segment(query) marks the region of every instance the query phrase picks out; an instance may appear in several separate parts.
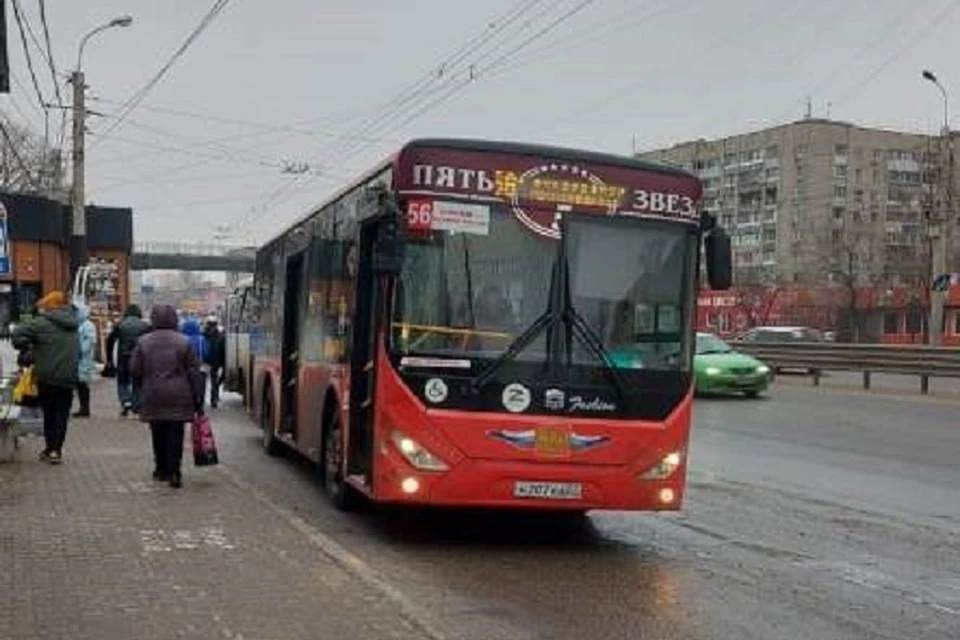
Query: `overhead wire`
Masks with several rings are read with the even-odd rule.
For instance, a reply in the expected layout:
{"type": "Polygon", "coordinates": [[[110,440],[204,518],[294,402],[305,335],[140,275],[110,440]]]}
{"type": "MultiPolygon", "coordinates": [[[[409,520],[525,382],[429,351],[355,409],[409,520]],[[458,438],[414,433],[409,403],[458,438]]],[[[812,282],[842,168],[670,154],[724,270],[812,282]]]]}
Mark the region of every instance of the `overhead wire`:
{"type": "MultiPolygon", "coordinates": [[[[278,125],[237,118],[204,114],[166,107],[142,106],[141,109],[158,113],[229,125],[243,126],[257,129],[262,132],[290,133],[316,137],[337,139],[345,137],[344,134],[337,133],[327,130],[304,129],[299,127],[304,123],[299,123],[292,125],[278,125]]],[[[399,141],[382,138],[368,137],[364,140],[375,142],[386,142],[395,143],[399,141]]],[[[117,101],[101,98],[91,98],[92,101],[103,102],[107,104],[123,104],[117,101]]]]}
{"type": "Polygon", "coordinates": [[[45,100],[39,84],[33,63],[33,59],[30,50],[25,28],[25,22],[19,0],[11,0],[11,4],[14,11],[14,15],[17,25],[28,69],[34,90],[35,90],[38,102],[41,108],[45,108],[45,100]]]}
{"type": "Polygon", "coordinates": [[[371,128],[375,127],[384,119],[401,110],[412,101],[417,99],[429,86],[443,80],[463,62],[471,53],[484,46],[544,0],[523,0],[514,5],[498,18],[488,24],[485,29],[473,37],[439,62],[431,66],[430,70],[389,100],[379,114],[363,123],[359,126],[355,135],[363,135],[371,128]]]}
{"type": "Polygon", "coordinates": [[[110,126],[99,138],[100,143],[106,139],[118,128],[122,125],[127,118],[142,102],[146,97],[159,83],[176,63],[230,2],[230,0],[215,0],[211,7],[178,48],[151,78],[145,84],[126,100],[119,110],[116,118],[110,126]]]}
{"type": "Polygon", "coordinates": [[[869,84],[891,65],[916,45],[923,38],[942,24],[945,19],[960,6],[960,0],[950,0],[915,32],[910,38],[883,60],[865,77],[860,81],[848,87],[847,91],[841,94],[839,98],[832,101],[834,105],[841,104],[869,84]]]}
{"type": "Polygon", "coordinates": [[[534,49],[526,56],[519,56],[505,60],[497,69],[489,68],[481,71],[487,79],[511,73],[533,64],[569,54],[601,41],[609,42],[612,35],[634,29],[641,25],[667,15],[688,10],[692,5],[701,4],[707,0],[693,0],[687,4],[671,2],[667,0],[647,0],[601,22],[569,33],[566,37],[558,38],[546,46],[534,49]],[[635,14],[644,7],[659,2],[663,10],[640,14],[639,19],[629,20],[628,16],[635,14]]]}
{"type": "MultiPolygon", "coordinates": [[[[334,145],[327,150],[327,157],[332,157],[338,154],[341,149],[347,149],[361,137],[365,137],[382,122],[402,112],[410,104],[426,93],[439,80],[442,84],[451,71],[456,72],[458,68],[469,55],[495,38],[522,16],[540,4],[544,0],[523,0],[514,5],[498,18],[487,25],[485,29],[449,54],[427,72],[387,101],[379,113],[366,120],[344,137],[347,142],[346,147],[334,145]]],[[[296,186],[296,180],[284,184],[266,194],[260,206],[263,210],[283,196],[291,193],[296,186]]]]}
{"type": "MultiPolygon", "coordinates": [[[[388,128],[380,133],[384,135],[388,135],[400,129],[446,101],[482,75],[475,72],[476,59],[471,59],[467,75],[457,83],[435,98],[409,114],[398,114],[399,120],[391,124],[385,124],[388,128]]],[[[580,1],[532,34],[526,37],[492,62],[488,66],[495,67],[503,60],[518,53],[575,16],[597,0],[580,0],[580,1]]],[[[345,162],[365,150],[368,145],[360,145],[337,155],[338,162],[345,162]]],[[[492,53],[488,51],[480,56],[480,60],[486,59],[492,53]]],[[[531,3],[529,9],[537,4],[531,3]]],[[[551,6],[551,10],[556,8],[551,6]]]]}
{"type": "MultiPolygon", "coordinates": [[[[884,22],[881,30],[869,38],[867,43],[842,65],[835,65],[829,74],[819,80],[807,91],[807,95],[816,95],[828,88],[842,75],[849,73],[849,69],[855,66],[877,47],[887,45],[895,34],[903,28],[904,22],[912,15],[918,13],[916,5],[912,4],[906,5],[903,11],[893,15],[888,21],[884,22]]],[[[787,116],[782,116],[781,120],[787,116]]]]}
{"type": "MultiPolygon", "coordinates": [[[[642,74],[619,88],[581,104],[567,115],[553,119],[550,125],[554,128],[578,119],[600,107],[612,104],[641,89],[649,90],[657,78],[667,77],[662,73],[653,80],[647,75],[642,74]]],[[[763,3],[761,7],[744,20],[747,24],[744,32],[738,34],[741,38],[769,25],[769,17],[781,18],[783,13],[771,12],[767,4],[763,3]]],[[[730,37],[725,33],[718,33],[719,38],[707,42],[703,46],[693,50],[689,57],[696,59],[705,59],[716,50],[721,49],[730,43],[730,37]]],[[[803,3],[799,5],[802,10],[803,3]]]]}
{"type": "Polygon", "coordinates": [[[46,51],[46,59],[50,73],[52,83],[57,100],[57,104],[61,111],[60,124],[56,147],[62,149],[66,136],[66,125],[67,121],[66,112],[63,108],[64,102],[60,87],[58,80],[58,75],[53,54],[49,26],[46,9],[46,0],[38,0],[39,12],[45,43],[46,51]]]}
{"type": "MultiPolygon", "coordinates": [[[[33,60],[26,34],[27,28],[26,19],[23,13],[19,0],[11,0],[12,7],[29,73],[37,99],[43,114],[44,130],[42,148],[42,165],[39,169],[37,178],[38,182],[46,163],[49,134],[49,113],[34,67],[33,60]]],[[[10,142],[9,133],[4,130],[4,137],[10,142]]],[[[34,35],[34,44],[39,47],[34,35]]]]}

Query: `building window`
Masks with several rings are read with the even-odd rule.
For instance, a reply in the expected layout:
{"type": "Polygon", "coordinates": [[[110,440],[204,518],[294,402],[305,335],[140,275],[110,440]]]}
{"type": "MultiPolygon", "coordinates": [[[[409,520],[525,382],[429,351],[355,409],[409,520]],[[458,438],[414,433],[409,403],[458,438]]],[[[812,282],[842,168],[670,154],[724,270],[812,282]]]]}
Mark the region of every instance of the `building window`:
{"type": "Polygon", "coordinates": [[[838,156],[845,157],[848,152],[848,147],[845,145],[835,145],[835,155],[838,156]]]}
{"type": "Polygon", "coordinates": [[[845,200],[847,196],[846,186],[834,186],[834,195],[835,199],[840,200],[845,200]]]}
{"type": "Polygon", "coordinates": [[[833,175],[835,180],[840,181],[845,181],[847,177],[847,165],[835,165],[833,168],[833,175]]]}
{"type": "Polygon", "coordinates": [[[862,169],[856,169],[855,172],[855,183],[859,186],[862,182],[862,169]]]}
{"type": "Polygon", "coordinates": [[[838,221],[843,219],[845,211],[844,207],[833,207],[833,219],[838,221]]]}
{"type": "Polygon", "coordinates": [[[779,157],[779,147],[776,145],[771,145],[766,148],[765,154],[767,159],[774,159],[779,157]]]}
{"type": "Polygon", "coordinates": [[[899,333],[899,314],[892,312],[887,312],[883,314],[883,330],[884,334],[895,334],[899,333]]]}
{"type": "Polygon", "coordinates": [[[923,332],[923,312],[917,309],[912,309],[907,311],[905,318],[905,329],[907,334],[917,334],[923,332]]]}

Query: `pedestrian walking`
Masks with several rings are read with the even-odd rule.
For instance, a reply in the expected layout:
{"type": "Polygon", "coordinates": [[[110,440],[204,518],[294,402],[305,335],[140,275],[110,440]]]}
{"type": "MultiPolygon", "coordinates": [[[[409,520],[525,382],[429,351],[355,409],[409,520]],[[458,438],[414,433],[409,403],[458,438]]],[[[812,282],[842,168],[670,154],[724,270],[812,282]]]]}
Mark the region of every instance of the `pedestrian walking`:
{"type": "Polygon", "coordinates": [[[182,321],[181,331],[188,341],[189,345],[200,365],[203,378],[203,392],[201,395],[201,402],[205,401],[205,395],[206,381],[210,376],[210,368],[208,364],[207,343],[205,339],[199,322],[194,317],[188,317],[182,321]]]}
{"type": "Polygon", "coordinates": [[[32,358],[40,405],[43,412],[45,447],[40,456],[42,460],[55,464],[62,462],[62,449],[65,442],[74,391],[77,382],[80,348],[78,337],[79,325],[76,314],[63,292],[54,291],[43,297],[37,304],[39,312],[37,316],[16,328],[13,333],[13,344],[19,351],[30,351],[32,358]]]}
{"type": "Polygon", "coordinates": [[[122,319],[113,329],[108,336],[106,345],[107,367],[116,371],[117,393],[121,408],[121,417],[127,417],[130,412],[137,413],[139,409],[139,395],[137,386],[130,374],[129,361],[138,339],[151,328],[142,318],[142,313],[139,306],[132,304],[127,307],[122,319]],[[114,349],[116,345],[116,360],[113,359],[114,349]]]}
{"type": "Polygon", "coordinates": [[[177,331],[178,320],[175,307],[169,305],[155,305],[151,314],[152,331],[138,340],[130,359],[130,373],[139,385],[141,396],[139,418],[150,426],[155,465],[153,476],[155,480],[169,482],[175,489],[182,486],[181,470],[185,423],[203,415],[203,380],[200,370],[200,362],[186,337],[177,331]]]}
{"type": "Polygon", "coordinates": [[[216,317],[212,316],[207,318],[203,331],[203,335],[205,342],[205,362],[208,368],[211,407],[216,409],[218,405],[220,392],[225,364],[225,351],[226,345],[225,338],[216,317]]]}
{"type": "Polygon", "coordinates": [[[79,357],[77,377],[77,394],[79,405],[79,410],[72,415],[76,418],[85,418],[90,417],[90,384],[93,378],[95,368],[94,355],[96,340],[96,327],[89,318],[89,307],[80,301],[74,301],[74,306],[79,326],[78,331],[79,357]]]}

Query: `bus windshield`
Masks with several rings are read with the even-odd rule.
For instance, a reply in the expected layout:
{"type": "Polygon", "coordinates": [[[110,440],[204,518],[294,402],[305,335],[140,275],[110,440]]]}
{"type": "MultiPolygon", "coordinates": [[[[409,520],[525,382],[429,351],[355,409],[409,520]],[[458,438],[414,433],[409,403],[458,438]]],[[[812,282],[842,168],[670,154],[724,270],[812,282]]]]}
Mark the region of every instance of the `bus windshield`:
{"type": "MultiPolygon", "coordinates": [[[[557,262],[565,259],[570,283],[562,295],[569,295],[570,304],[598,340],[607,359],[618,369],[686,370],[689,366],[691,301],[697,247],[695,234],[689,227],[671,222],[568,213],[563,222],[565,243],[535,234],[522,224],[508,206],[492,206],[487,234],[434,231],[419,235],[408,243],[405,262],[394,300],[393,348],[402,355],[409,355],[492,360],[502,356],[515,340],[547,313],[558,298],[551,295],[557,262]]],[[[518,362],[543,363],[547,356],[547,332],[541,332],[514,356],[518,362]]],[[[582,341],[570,341],[569,361],[575,365],[602,366],[594,350],[582,341]]]]}

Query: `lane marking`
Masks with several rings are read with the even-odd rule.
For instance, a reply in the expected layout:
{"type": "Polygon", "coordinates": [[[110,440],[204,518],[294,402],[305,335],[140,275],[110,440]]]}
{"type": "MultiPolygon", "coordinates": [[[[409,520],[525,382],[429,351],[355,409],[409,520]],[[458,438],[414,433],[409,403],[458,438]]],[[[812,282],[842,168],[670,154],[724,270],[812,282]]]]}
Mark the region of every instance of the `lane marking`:
{"type": "Polygon", "coordinates": [[[868,589],[885,593],[915,604],[922,605],[940,612],[960,617],[960,610],[951,607],[936,601],[935,597],[942,595],[934,590],[927,589],[928,593],[924,594],[914,587],[908,585],[892,576],[873,569],[842,561],[833,561],[824,560],[808,563],[798,563],[799,566],[834,575],[847,582],[868,589]]]}
{"type": "Polygon", "coordinates": [[[424,609],[414,604],[403,592],[386,581],[368,564],[327,535],[323,533],[298,516],[279,505],[259,489],[250,484],[225,465],[221,464],[216,467],[237,489],[253,498],[288,524],[329,559],[398,607],[401,617],[416,629],[432,640],[446,640],[446,636],[437,630],[432,623],[430,614],[424,609]]]}
{"type": "Polygon", "coordinates": [[[139,533],[142,547],[144,554],[178,551],[192,551],[204,548],[209,548],[230,551],[238,547],[229,541],[220,527],[205,527],[196,531],[182,530],[167,531],[163,529],[141,529],[139,533]]]}

